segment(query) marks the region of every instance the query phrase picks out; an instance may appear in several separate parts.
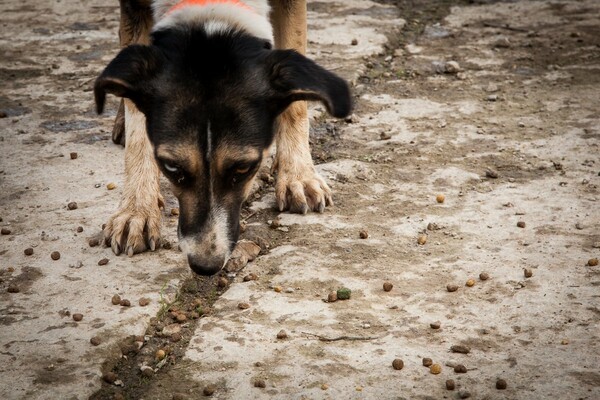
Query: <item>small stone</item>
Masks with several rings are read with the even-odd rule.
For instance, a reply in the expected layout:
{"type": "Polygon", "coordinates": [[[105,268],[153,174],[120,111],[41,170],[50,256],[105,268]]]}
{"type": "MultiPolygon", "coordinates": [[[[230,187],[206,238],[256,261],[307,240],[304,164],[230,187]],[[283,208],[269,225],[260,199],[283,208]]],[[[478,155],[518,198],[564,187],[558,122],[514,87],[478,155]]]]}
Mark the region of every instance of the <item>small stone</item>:
{"type": "Polygon", "coordinates": [[[525,228],[526,226],[525,222],[523,221],[518,221],[517,223],[517,227],[521,228],[525,228]]]}
{"type": "Polygon", "coordinates": [[[250,308],[250,304],[244,302],[240,302],[239,304],[238,302],[238,309],[244,310],[250,308]]]}
{"type": "Polygon", "coordinates": [[[82,320],[83,318],[83,314],[79,313],[76,313],[72,314],[72,316],[73,320],[78,322],[82,320]]]}
{"type": "Polygon", "coordinates": [[[380,140],[387,140],[391,139],[392,136],[388,133],[386,132],[381,132],[380,135],[380,140]]]}
{"type": "Polygon", "coordinates": [[[497,39],[494,44],[494,47],[501,48],[506,48],[510,47],[511,44],[509,39],[506,37],[501,37],[497,39]]]}
{"type": "Polygon", "coordinates": [[[497,172],[493,170],[488,168],[485,172],[485,176],[489,178],[494,179],[498,178],[499,176],[497,172]]]}
{"type": "Polygon", "coordinates": [[[471,397],[471,393],[465,390],[460,390],[459,393],[459,398],[462,399],[470,398],[471,397]]]}
{"type": "Polygon", "coordinates": [[[338,300],[337,296],[337,292],[333,291],[328,294],[328,302],[334,302],[338,300]]]}
{"type": "Polygon", "coordinates": [[[171,242],[167,241],[164,241],[162,244],[162,248],[168,250],[172,249],[172,245],[171,242]]]}
{"type": "Polygon", "coordinates": [[[131,305],[130,301],[127,299],[122,299],[119,304],[120,304],[120,306],[126,307],[130,307],[131,305]]]}
{"type": "Polygon", "coordinates": [[[60,259],[60,255],[61,256],[59,252],[57,251],[53,251],[50,256],[51,256],[51,259],[56,261],[56,260],[60,259]]]}
{"type": "Polygon", "coordinates": [[[139,299],[138,304],[143,307],[147,306],[150,302],[150,299],[143,297],[139,299]]]}
{"type": "Polygon", "coordinates": [[[403,369],[404,365],[404,364],[403,360],[397,358],[393,360],[392,365],[395,370],[399,370],[403,369]]]}
{"type": "Polygon", "coordinates": [[[473,287],[475,284],[475,280],[473,279],[468,279],[466,282],[466,286],[469,287],[473,287]]]}
{"type": "Polygon", "coordinates": [[[339,289],[338,289],[336,294],[338,300],[346,300],[350,299],[351,295],[351,290],[347,288],[341,288],[339,289]]]}
{"type": "Polygon", "coordinates": [[[227,278],[223,277],[219,277],[218,282],[217,284],[219,288],[224,288],[228,286],[229,282],[227,278]]]}
{"type": "Polygon", "coordinates": [[[7,289],[8,293],[19,293],[20,291],[20,289],[15,284],[11,284],[7,289]]]}
{"type": "Polygon", "coordinates": [[[70,152],[70,159],[73,160],[78,158],[78,153],[76,152],[70,152]]]}
{"type": "Polygon", "coordinates": [[[176,321],[179,323],[182,323],[187,321],[187,316],[183,313],[178,313],[176,317],[176,321]]]}
{"type": "Polygon", "coordinates": [[[390,282],[385,282],[383,285],[383,290],[387,292],[390,292],[393,288],[393,284],[390,282]]]}
{"type": "Polygon", "coordinates": [[[428,231],[435,231],[441,229],[436,223],[430,223],[432,222],[428,223],[427,228],[428,231]]]}
{"type": "Polygon", "coordinates": [[[459,64],[455,61],[449,61],[444,64],[445,72],[450,74],[454,74],[458,73],[461,69],[459,64]]]}
{"type": "Polygon", "coordinates": [[[458,364],[454,366],[454,372],[457,373],[465,373],[467,372],[467,368],[463,365],[462,364],[458,364]]]}
{"type": "Polygon", "coordinates": [[[254,381],[254,387],[260,388],[264,388],[266,387],[266,383],[265,380],[261,379],[258,379],[254,381]]]}
{"type": "Polygon", "coordinates": [[[77,233],[82,233],[84,229],[83,228],[82,226],[78,226],[76,230],[77,233]]]}
{"type": "Polygon", "coordinates": [[[114,372],[110,371],[109,371],[102,376],[102,379],[106,382],[110,384],[112,384],[117,380],[117,376],[114,372]]]}
{"type": "Polygon", "coordinates": [[[437,204],[438,203],[444,203],[445,199],[445,196],[442,194],[438,194],[436,197],[437,204]]]}
{"type": "Polygon", "coordinates": [[[507,388],[507,384],[506,380],[499,378],[496,382],[496,389],[500,390],[504,390],[507,388]]]}
{"type": "Polygon", "coordinates": [[[458,290],[458,285],[452,284],[448,284],[446,287],[448,292],[454,292],[458,290]]]}
{"type": "Polygon", "coordinates": [[[95,336],[90,339],[90,343],[94,346],[96,346],[100,345],[102,341],[101,340],[98,336],[95,336]]]}
{"type": "Polygon", "coordinates": [[[111,301],[113,305],[119,305],[121,301],[121,297],[117,294],[116,294],[112,297],[111,301]]]}
{"type": "Polygon", "coordinates": [[[166,357],[166,353],[165,350],[161,349],[158,349],[155,354],[155,358],[160,361],[161,360],[162,360],[166,357]]]}
{"type": "Polygon", "coordinates": [[[7,235],[11,234],[11,230],[7,228],[2,228],[0,231],[1,234],[3,235],[7,235]]]}
{"type": "Polygon", "coordinates": [[[145,369],[144,366],[141,370],[142,375],[147,378],[151,378],[154,374],[154,370],[151,367],[145,366],[145,369]]]}
{"type": "Polygon", "coordinates": [[[243,280],[244,282],[253,281],[257,280],[258,278],[256,274],[252,273],[251,273],[247,275],[243,278],[243,280]]]}
{"type": "Polygon", "coordinates": [[[203,392],[204,396],[211,396],[215,393],[216,389],[216,386],[211,384],[208,385],[203,388],[203,392]]]}
{"type": "Polygon", "coordinates": [[[426,367],[428,367],[432,366],[433,362],[431,358],[423,358],[422,361],[422,365],[426,367]]]}
{"type": "Polygon", "coordinates": [[[533,275],[533,273],[531,269],[525,268],[523,269],[524,275],[524,277],[529,278],[531,278],[533,275]]]}
{"type": "Polygon", "coordinates": [[[447,381],[446,379],[445,385],[447,390],[454,390],[455,388],[455,384],[454,380],[450,379],[448,379],[447,381]]]}
{"type": "Polygon", "coordinates": [[[177,207],[173,208],[172,208],[170,212],[171,216],[178,216],[179,214],[179,208],[175,208],[177,207]]]}
{"type": "Polygon", "coordinates": [[[273,289],[275,292],[279,293],[283,290],[281,286],[274,286],[273,289]]]}
{"type": "Polygon", "coordinates": [[[27,248],[24,250],[24,254],[27,256],[29,256],[33,255],[34,251],[33,248],[27,248]]]}
{"type": "Polygon", "coordinates": [[[455,353],[466,354],[470,353],[470,349],[468,346],[460,345],[454,345],[452,346],[451,347],[451,351],[455,353]]]}
{"type": "Polygon", "coordinates": [[[431,329],[435,329],[436,330],[441,328],[441,323],[440,321],[436,321],[431,323],[430,324],[431,329]]]}
{"type": "Polygon", "coordinates": [[[441,373],[442,369],[441,365],[439,364],[433,364],[429,367],[430,369],[430,373],[436,375],[441,373]]]}
{"type": "Polygon", "coordinates": [[[479,274],[479,279],[483,281],[485,281],[489,279],[489,274],[485,272],[483,272],[479,274]]]}
{"type": "Polygon", "coordinates": [[[328,385],[324,383],[324,384],[321,385],[321,390],[327,390],[329,386],[328,385]]]}
{"type": "Polygon", "coordinates": [[[352,46],[356,46],[358,44],[358,40],[354,38],[353,40],[352,38],[351,44],[352,46]]]}
{"type": "Polygon", "coordinates": [[[278,217],[271,221],[270,226],[272,229],[276,229],[282,226],[281,219],[278,217]]]}
{"type": "Polygon", "coordinates": [[[578,222],[578,223],[575,224],[576,229],[581,230],[585,229],[584,228],[583,224],[582,224],[578,222]]]}
{"type": "Polygon", "coordinates": [[[88,243],[90,247],[95,247],[99,245],[99,239],[95,238],[91,238],[93,239],[89,239],[88,243]]]}
{"type": "Polygon", "coordinates": [[[587,263],[588,266],[598,266],[599,262],[598,258],[591,258],[593,259],[589,259],[587,263]]]}
{"type": "Polygon", "coordinates": [[[171,336],[177,333],[180,333],[182,328],[181,329],[181,325],[174,323],[168,325],[163,328],[161,332],[163,336],[171,336]]]}
{"type": "Polygon", "coordinates": [[[98,265],[101,266],[105,265],[109,263],[109,259],[105,258],[102,259],[98,261],[98,265]]]}
{"type": "Polygon", "coordinates": [[[182,338],[182,337],[181,333],[173,333],[175,334],[171,335],[170,340],[173,342],[179,342],[182,338]]]}
{"type": "Polygon", "coordinates": [[[369,234],[367,230],[365,229],[359,231],[359,237],[362,239],[367,239],[369,236],[369,234]]]}
{"type": "Polygon", "coordinates": [[[427,241],[427,235],[426,235],[423,234],[418,236],[417,243],[420,245],[424,245],[427,241]]]}
{"type": "Polygon", "coordinates": [[[277,339],[284,339],[288,338],[288,335],[286,331],[284,330],[280,330],[277,334],[277,339]]]}
{"type": "Polygon", "coordinates": [[[565,339],[564,339],[562,340],[561,341],[561,345],[567,345],[569,344],[569,340],[565,339]]]}
{"type": "Polygon", "coordinates": [[[116,188],[116,184],[112,183],[108,183],[107,186],[106,186],[108,190],[114,190],[116,188]]]}
{"type": "Polygon", "coordinates": [[[498,99],[498,95],[494,94],[491,94],[487,96],[486,100],[490,102],[496,102],[498,99]]]}

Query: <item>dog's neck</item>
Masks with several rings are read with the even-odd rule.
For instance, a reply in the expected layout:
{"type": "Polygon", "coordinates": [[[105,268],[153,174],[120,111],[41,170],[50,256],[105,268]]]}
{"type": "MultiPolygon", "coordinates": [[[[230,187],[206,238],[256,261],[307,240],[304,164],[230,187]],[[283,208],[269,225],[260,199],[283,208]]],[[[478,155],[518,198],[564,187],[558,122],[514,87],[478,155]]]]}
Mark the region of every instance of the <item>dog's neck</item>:
{"type": "Polygon", "coordinates": [[[273,33],[269,18],[270,7],[267,0],[154,0],[153,5],[155,25],[154,31],[176,27],[186,27],[202,26],[209,34],[233,31],[241,31],[273,43],[273,33]]]}

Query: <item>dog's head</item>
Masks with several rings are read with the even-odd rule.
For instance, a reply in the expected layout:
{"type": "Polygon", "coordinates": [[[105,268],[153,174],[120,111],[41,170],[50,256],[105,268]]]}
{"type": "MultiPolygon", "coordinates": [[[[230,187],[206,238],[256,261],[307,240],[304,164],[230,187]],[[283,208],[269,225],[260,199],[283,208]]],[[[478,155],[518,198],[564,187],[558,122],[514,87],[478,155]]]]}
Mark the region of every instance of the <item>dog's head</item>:
{"type": "Polygon", "coordinates": [[[153,33],[151,46],[133,45],[122,50],[110,63],[96,81],[94,89],[98,113],[102,112],[107,93],[130,99],[146,117],[147,131],[159,167],[172,184],[180,205],[179,227],[178,231],[181,247],[194,271],[204,275],[214,274],[222,268],[239,237],[239,212],[263,158],[272,142],[276,118],[293,102],[304,100],[320,100],[332,116],[343,117],[351,111],[351,100],[347,83],[293,50],[272,50],[265,41],[239,32],[232,32],[209,35],[202,29],[168,29],[153,33]]]}

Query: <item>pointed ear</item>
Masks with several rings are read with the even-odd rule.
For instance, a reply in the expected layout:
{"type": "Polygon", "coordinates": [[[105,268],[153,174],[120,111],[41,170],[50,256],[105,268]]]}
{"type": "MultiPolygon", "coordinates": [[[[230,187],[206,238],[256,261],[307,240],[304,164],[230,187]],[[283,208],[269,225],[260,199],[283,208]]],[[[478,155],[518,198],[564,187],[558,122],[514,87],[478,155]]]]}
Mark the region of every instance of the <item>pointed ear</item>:
{"type": "Polygon", "coordinates": [[[321,67],[311,60],[292,50],[275,50],[270,52],[267,60],[267,64],[271,86],[276,92],[276,100],[283,111],[293,101],[306,100],[321,101],[332,116],[339,118],[347,116],[352,111],[352,102],[348,85],[343,79],[321,67]]]}
{"type": "Polygon", "coordinates": [[[142,110],[145,101],[151,93],[152,89],[151,80],[158,72],[162,66],[163,58],[159,50],[153,46],[131,45],[122,50],[109,64],[95,82],[94,91],[97,113],[102,113],[104,106],[106,95],[108,93],[121,97],[129,98],[142,110]]]}

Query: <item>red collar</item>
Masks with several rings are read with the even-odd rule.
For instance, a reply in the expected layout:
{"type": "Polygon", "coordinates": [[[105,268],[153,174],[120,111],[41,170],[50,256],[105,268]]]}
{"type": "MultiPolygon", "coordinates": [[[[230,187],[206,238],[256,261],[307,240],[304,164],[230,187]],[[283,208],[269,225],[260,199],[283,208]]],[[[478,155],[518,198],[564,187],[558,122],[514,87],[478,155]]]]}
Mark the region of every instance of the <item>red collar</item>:
{"type": "Polygon", "coordinates": [[[250,11],[255,12],[251,7],[239,0],[181,0],[173,6],[167,10],[166,14],[169,14],[173,12],[183,8],[187,6],[203,6],[223,4],[228,4],[238,6],[250,11]]]}

